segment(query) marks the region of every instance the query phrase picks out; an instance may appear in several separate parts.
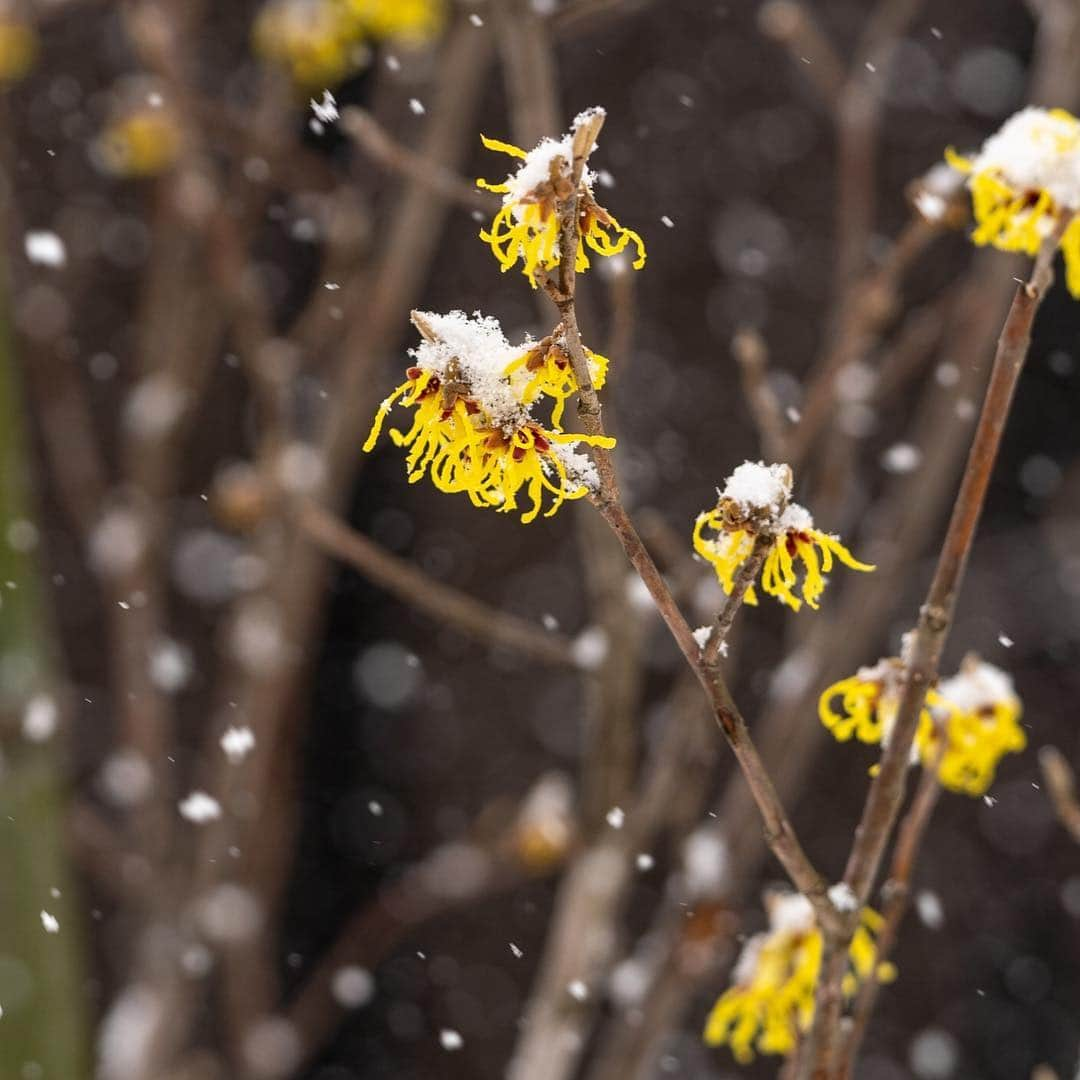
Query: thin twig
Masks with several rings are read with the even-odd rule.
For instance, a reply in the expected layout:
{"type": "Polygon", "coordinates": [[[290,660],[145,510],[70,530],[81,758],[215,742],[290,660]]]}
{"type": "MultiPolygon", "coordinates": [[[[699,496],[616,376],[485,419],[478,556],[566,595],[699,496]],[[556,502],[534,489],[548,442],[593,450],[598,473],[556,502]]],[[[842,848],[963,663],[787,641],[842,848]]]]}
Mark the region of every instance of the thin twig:
{"type": "MultiPolygon", "coordinates": [[[[882,756],[879,770],[870,787],[843,879],[857,899],[856,914],[867,901],[903,797],[909,753],[927,690],[937,677],[940,657],[947,637],[992,471],[1017,383],[1025,362],[1035,315],[1053,279],[1053,258],[1069,217],[1063,216],[1040,250],[1029,282],[1018,289],[1001,335],[993,369],[962,482],[931,586],[905,653],[905,682],[889,743],[882,756]]],[[[837,962],[820,978],[809,1050],[800,1061],[799,1080],[829,1080],[836,1076],[833,1063],[839,1032],[839,984],[844,972],[837,962]]],[[[856,925],[853,917],[841,933],[824,929],[827,953],[846,952],[856,925]]]]}
{"type": "Polygon", "coordinates": [[[385,167],[427,187],[434,193],[469,210],[491,211],[498,201],[490,194],[480,190],[452,170],[426,158],[395,140],[378,122],[371,113],[357,106],[350,106],[341,111],[340,122],[341,129],[371,157],[385,167]]]}
{"type": "Polygon", "coordinates": [[[1055,746],[1047,745],[1039,750],[1039,763],[1045,783],[1055,810],[1062,824],[1076,842],[1080,843],[1080,803],[1077,799],[1075,773],[1063,754],[1055,746]]]}
{"type": "Polygon", "coordinates": [[[732,340],[732,351],[738,363],[744,394],[757,427],[763,452],[771,462],[786,461],[787,426],[780,403],[768,380],[768,349],[762,336],[752,327],[744,327],[737,331],[732,340]]]}
{"type": "MultiPolygon", "coordinates": [[[[889,875],[883,889],[885,898],[884,923],[876,938],[875,964],[879,965],[888,961],[895,946],[900,926],[910,905],[912,873],[928,826],[943,789],[937,778],[937,763],[924,771],[914,799],[898,830],[898,838],[889,875]]],[[[838,1068],[842,1080],[846,1080],[865,1036],[881,985],[877,978],[871,976],[861,986],[852,1011],[852,1025],[842,1048],[838,1068]]]]}
{"type": "Polygon", "coordinates": [[[563,666],[574,666],[571,644],[563,635],[536,627],[525,620],[490,607],[468,595],[429,576],[409,562],[390,553],[313,502],[307,502],[298,507],[297,518],[305,534],[322,549],[345,562],[376,584],[439,622],[455,626],[478,639],[495,646],[514,650],[541,662],[563,666]]]}
{"type": "MultiPolygon", "coordinates": [[[[836,925],[837,912],[827,898],[824,880],[811,863],[801,845],[717,665],[706,664],[687,621],[679,609],[667,585],[637,533],[621,501],[611,452],[598,447],[594,452],[600,485],[592,500],[621,543],[629,561],[643,581],[681,652],[705,691],[716,720],[733,751],[764,819],[767,842],[795,884],[810,899],[822,924],[836,925]]],[[[588,435],[604,435],[600,403],[592,382],[577,320],[575,300],[575,258],[579,239],[577,184],[603,121],[602,113],[594,115],[589,126],[580,126],[575,136],[572,180],[574,193],[559,207],[561,257],[558,266],[558,283],[545,282],[545,288],[560,313],[579,394],[578,412],[588,435]]]]}

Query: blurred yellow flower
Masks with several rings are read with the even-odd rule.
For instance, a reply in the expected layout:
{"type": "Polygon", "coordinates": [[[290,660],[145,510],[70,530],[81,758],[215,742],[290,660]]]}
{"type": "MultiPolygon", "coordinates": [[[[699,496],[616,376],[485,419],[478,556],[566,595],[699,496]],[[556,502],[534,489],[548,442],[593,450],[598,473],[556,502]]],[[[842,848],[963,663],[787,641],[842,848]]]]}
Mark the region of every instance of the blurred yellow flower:
{"type": "MultiPolygon", "coordinates": [[[[1022,708],[1008,674],[972,655],[965,659],[958,674],[927,692],[911,755],[929,769],[938,761],[938,781],[949,790],[974,796],[983,795],[992,784],[998,764],[1005,754],[1023,751],[1027,737],[1019,722],[1022,708]]],[[[819,698],[819,717],[826,728],[841,742],[854,736],[871,744],[886,742],[894,725],[903,688],[904,667],[901,659],[888,658],[830,686],[819,698]]]]}
{"type": "Polygon", "coordinates": [[[32,67],[37,57],[39,45],[36,32],[31,25],[8,16],[0,17],[0,83],[14,82],[24,77],[32,67]]]}
{"type": "Polygon", "coordinates": [[[171,167],[179,154],[181,143],[181,132],[175,116],[165,108],[140,107],[113,121],[99,136],[97,146],[99,160],[106,170],[118,176],[137,178],[159,175],[171,167]]]}
{"type": "Polygon", "coordinates": [[[445,6],[443,0],[339,0],[361,33],[372,39],[397,38],[410,42],[426,42],[439,35],[445,21],[445,6]]]}
{"type": "MultiPolygon", "coordinates": [[[[573,131],[559,140],[545,138],[532,151],[481,136],[485,147],[520,160],[523,164],[503,182],[493,184],[479,178],[477,186],[504,196],[503,205],[493,219],[490,227],[479,235],[491,248],[504,272],[521,261],[525,275],[536,288],[538,273],[553,270],[560,261],[559,232],[559,208],[574,192],[572,173],[574,131],[589,114],[583,113],[578,117],[573,131]]],[[[638,233],[624,227],[605,209],[596,202],[592,189],[592,175],[585,169],[577,190],[579,235],[575,265],[577,272],[585,271],[590,267],[589,250],[603,256],[617,255],[633,244],[637,254],[632,266],[638,270],[645,264],[646,254],[643,240],[638,233]]]]}
{"type": "MultiPolygon", "coordinates": [[[[795,1049],[799,1035],[809,1029],[814,1016],[814,997],[821,966],[823,942],[810,902],[801,894],[777,893],[765,896],[771,929],[748,939],[732,973],[733,984],[716,1002],[707,1019],[704,1038],[709,1045],[728,1045],[737,1061],[747,1064],[757,1053],[787,1055],[795,1049]]],[[[845,996],[852,997],[859,985],[873,977],[884,983],[896,978],[893,964],[878,964],[875,937],[883,922],[879,913],[864,907],[849,950],[849,969],[842,984],[845,996]]]]}
{"type": "Polygon", "coordinates": [[[357,22],[340,0],[270,0],[259,12],[255,21],[253,34],[255,50],[263,58],[286,69],[298,90],[304,94],[337,86],[344,78],[366,65],[368,53],[362,41],[357,22]]]}
{"type": "MultiPolygon", "coordinates": [[[[786,466],[747,462],[737,468],[728,479],[715,509],[698,514],[693,534],[694,551],[713,566],[725,594],[731,595],[739,571],[752,555],[759,537],[768,543],[760,574],[761,589],[797,612],[804,602],[815,610],[826,583],[824,575],[831,571],[834,559],[855,570],[872,571],[875,567],[859,562],[837,538],[815,528],[811,514],[797,503],[788,502],[791,490],[791,470],[786,466]],[[799,581],[798,564],[802,567],[801,598],[795,594],[799,581]]],[[[748,585],[743,601],[752,605],[757,603],[755,587],[748,585]]]]}
{"type": "MultiPolygon", "coordinates": [[[[970,158],[948,150],[945,157],[953,167],[968,175],[976,226],[971,239],[978,245],[990,244],[1002,250],[1036,254],[1044,238],[1052,232],[1064,215],[1080,212],[1080,121],[1066,110],[1029,107],[1016,114],[970,158]]],[[[1080,217],[1074,216],[1058,243],[1065,259],[1067,286],[1074,297],[1080,298],[1080,217]]]]}

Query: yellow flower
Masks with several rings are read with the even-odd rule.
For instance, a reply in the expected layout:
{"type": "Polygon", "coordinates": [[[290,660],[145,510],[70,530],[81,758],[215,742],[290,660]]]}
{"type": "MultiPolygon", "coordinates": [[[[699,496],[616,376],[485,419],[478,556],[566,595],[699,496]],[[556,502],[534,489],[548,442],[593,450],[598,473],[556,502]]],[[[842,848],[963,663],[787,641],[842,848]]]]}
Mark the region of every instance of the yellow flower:
{"type": "Polygon", "coordinates": [[[24,77],[32,67],[38,53],[38,37],[33,27],[26,23],[6,16],[0,18],[0,84],[14,82],[24,77]]]}
{"type": "MultiPolygon", "coordinates": [[[[857,561],[838,539],[815,528],[810,512],[796,503],[788,502],[791,489],[791,474],[788,466],[746,462],[729,477],[716,508],[698,515],[693,534],[694,550],[713,566],[725,594],[731,595],[739,571],[752,554],[759,536],[769,543],[759,576],[762,590],[797,612],[804,602],[816,610],[835,557],[849,568],[871,572],[875,567],[857,561]],[[802,568],[801,599],[794,593],[799,584],[798,563],[802,568]]],[[[748,587],[743,601],[752,605],[758,603],[754,585],[748,587]]]]}
{"type": "Polygon", "coordinates": [[[396,38],[414,42],[424,42],[436,37],[441,30],[445,19],[444,5],[441,0],[339,0],[362,33],[373,39],[396,38]]]}
{"type": "Polygon", "coordinates": [[[263,58],[286,69],[297,89],[304,94],[335,86],[367,62],[367,52],[361,40],[360,26],[340,0],[271,0],[257,14],[253,32],[255,50],[263,58]]]}
{"type": "MultiPolygon", "coordinates": [[[[973,656],[967,657],[957,675],[927,692],[911,756],[930,769],[938,760],[938,780],[947,790],[977,796],[985,793],[993,781],[999,761],[1006,753],[1023,751],[1027,738],[1019,722],[1022,707],[1007,674],[973,656]]],[[[887,740],[894,725],[903,688],[903,661],[892,657],[830,686],[819,698],[819,718],[839,742],[855,736],[862,741],[875,744],[887,740]],[[839,698],[840,710],[833,707],[839,698]]]]}
{"type": "MultiPolygon", "coordinates": [[[[971,239],[978,245],[990,244],[1002,250],[1036,254],[1044,238],[1055,229],[1063,213],[1080,211],[1080,121],[1064,109],[1047,110],[1031,107],[1016,114],[970,159],[947,149],[946,158],[953,167],[968,175],[976,226],[971,239]]],[[[1073,296],[1080,299],[1080,217],[1074,216],[1061,238],[1060,245],[1065,261],[1067,285],[1073,296]]]]}
{"type": "MultiPolygon", "coordinates": [[[[560,429],[566,401],[578,388],[571,360],[566,350],[560,325],[553,334],[541,340],[510,363],[505,372],[512,380],[519,373],[526,378],[519,391],[520,401],[529,405],[542,395],[555,398],[551,422],[556,429],[560,429]]],[[[598,390],[604,386],[609,363],[607,358],[585,349],[593,387],[598,390]]]]}
{"type": "Polygon", "coordinates": [[[413,354],[418,363],[407,371],[407,378],[380,406],[363,450],[373,450],[387,415],[397,403],[416,409],[412,426],[405,432],[390,430],[394,445],[409,447],[406,463],[410,484],[428,476],[439,490],[450,493],[465,492],[476,506],[510,512],[520,509],[518,500],[521,495],[530,503],[522,512],[522,523],[532,522],[546,505],[545,516],[552,516],[565,501],[582,498],[597,486],[593,462],[573,449],[576,444],[612,449],[614,439],[548,430],[534,420],[513,386],[506,370],[515,354],[494,320],[478,317],[471,320],[458,311],[445,316],[414,312],[414,319],[426,339],[413,354]]]}
{"type": "Polygon", "coordinates": [[[1005,754],[1021,752],[1026,746],[1026,735],[1019,722],[1023,707],[1007,673],[972,654],[964,658],[959,673],[939,685],[938,694],[952,709],[945,731],[946,743],[938,774],[939,782],[949,790],[974,796],[985,793],[994,780],[998,763],[1005,754]]]}
{"type": "MultiPolygon", "coordinates": [[[[559,229],[559,208],[574,192],[571,172],[574,137],[572,133],[557,141],[547,137],[530,152],[511,144],[481,136],[485,148],[506,154],[523,163],[504,183],[493,184],[479,178],[477,186],[504,196],[503,205],[494,218],[489,229],[481,231],[480,236],[491,248],[504,272],[522,261],[524,274],[536,288],[538,272],[554,270],[560,260],[559,229]]],[[[596,202],[591,185],[591,177],[586,169],[578,187],[578,218],[579,234],[575,265],[577,272],[586,271],[590,267],[589,250],[605,257],[620,254],[632,243],[638,252],[632,266],[639,270],[647,260],[644,244],[639,234],[622,226],[610,213],[596,202]]]]}
{"type": "Polygon", "coordinates": [[[97,145],[98,157],[103,167],[109,172],[122,177],[141,178],[159,175],[171,167],[179,154],[181,143],[181,132],[175,116],[165,108],[140,107],[112,122],[99,137],[97,145]]]}
{"type": "MultiPolygon", "coordinates": [[[[703,1038],[709,1045],[728,1045],[739,1063],[752,1061],[756,1053],[788,1055],[795,1049],[799,1035],[809,1030],[814,1014],[814,997],[821,966],[823,942],[810,902],[801,894],[773,894],[765,897],[771,925],[768,932],[753,936],[746,944],[732,974],[733,985],[718,999],[708,1017],[703,1038]]],[[[878,964],[875,937],[882,924],[881,915],[869,908],[864,908],[849,950],[849,969],[843,980],[843,993],[851,998],[860,984],[874,977],[885,983],[896,977],[892,964],[878,964]]]]}

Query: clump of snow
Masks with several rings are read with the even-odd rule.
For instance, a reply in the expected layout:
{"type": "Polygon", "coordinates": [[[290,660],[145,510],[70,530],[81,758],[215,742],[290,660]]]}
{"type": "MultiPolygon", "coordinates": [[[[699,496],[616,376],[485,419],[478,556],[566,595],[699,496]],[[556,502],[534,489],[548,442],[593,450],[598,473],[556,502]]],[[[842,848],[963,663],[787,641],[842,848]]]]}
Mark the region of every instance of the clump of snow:
{"type": "Polygon", "coordinates": [[[732,983],[737,986],[744,986],[750,983],[753,979],[762,949],[768,939],[768,935],[763,933],[754,935],[746,941],[732,970],[732,983]]]}
{"type": "Polygon", "coordinates": [[[490,879],[492,867],[490,856],[478,845],[461,842],[449,842],[440,846],[425,860],[421,872],[421,876],[425,890],[432,895],[460,900],[476,896],[490,879]]]}
{"type": "Polygon", "coordinates": [[[126,1080],[131,1077],[143,1075],[150,1066],[154,1040],[166,1015],[164,1001],[151,987],[135,982],[123,990],[112,1004],[102,1021],[98,1041],[98,1076],[103,1080],[126,1080]]]}
{"type": "Polygon", "coordinates": [[[617,806],[610,809],[606,815],[606,819],[609,825],[615,829],[621,829],[625,821],[625,811],[620,807],[617,806]]]}
{"type": "Polygon", "coordinates": [[[230,726],[221,736],[220,745],[231,764],[240,764],[256,745],[255,735],[249,726],[230,726]]]}
{"type": "Polygon", "coordinates": [[[40,913],[40,917],[43,928],[47,934],[55,934],[59,932],[60,926],[58,919],[44,909],[40,913]]]}
{"type": "Polygon", "coordinates": [[[815,926],[815,918],[812,905],[808,898],[802,894],[791,892],[775,892],[766,897],[766,904],[772,931],[780,933],[806,933],[815,926]]]}
{"type": "Polygon", "coordinates": [[[149,661],[149,670],[152,683],[166,693],[174,693],[182,689],[189,682],[192,672],[192,660],[190,651],[181,644],[170,638],[163,638],[151,649],[149,661]]]}
{"type": "Polygon", "coordinates": [[[314,114],[318,121],[324,124],[336,121],[340,114],[333,94],[328,89],[324,89],[321,101],[310,99],[310,105],[314,114]]]}
{"type": "Polygon", "coordinates": [[[139,438],[148,439],[161,438],[171,430],[181,417],[188,403],[189,391],[172,375],[166,372],[156,372],[141,379],[131,391],[124,408],[124,422],[127,428],[139,438]]]}
{"type": "Polygon", "coordinates": [[[609,978],[608,987],[612,1000],[620,1007],[625,1009],[640,1005],[644,1000],[652,980],[652,973],[649,967],[641,958],[634,956],[625,959],[615,966],[609,978]]]}
{"type": "Polygon", "coordinates": [[[153,772],[147,760],[135,750],[124,748],[109,756],[103,764],[99,776],[99,784],[103,795],[108,802],[117,807],[130,808],[142,802],[148,795],[153,783],[153,772]]]}
{"type": "Polygon", "coordinates": [[[57,234],[48,230],[28,231],[24,238],[24,248],[26,256],[31,263],[56,268],[61,268],[66,264],[67,256],[65,244],[57,234]]]}
{"type": "Polygon", "coordinates": [[[928,890],[922,890],[915,896],[915,905],[917,914],[921,922],[928,928],[932,930],[939,930],[944,924],[945,918],[944,909],[940,899],[936,893],[928,890]]]}
{"type": "Polygon", "coordinates": [[[591,492],[599,491],[600,486],[599,473],[593,460],[587,455],[575,449],[572,444],[560,443],[551,443],[550,448],[551,455],[559,460],[566,472],[570,485],[584,486],[591,492]]]}
{"type": "Polygon", "coordinates": [[[254,1075],[269,1080],[282,1080],[293,1073],[300,1060],[302,1048],[300,1037],[293,1024],[283,1017],[271,1016],[259,1019],[244,1034],[242,1049],[244,1061],[254,1075]]]}
{"type": "Polygon", "coordinates": [[[264,923],[264,911],[259,899],[249,890],[230,882],[224,882],[208,891],[198,899],[194,909],[194,914],[200,930],[211,941],[221,944],[232,944],[252,940],[260,931],[264,923]]]}
{"type": "Polygon", "coordinates": [[[607,656],[609,646],[608,637],[603,628],[593,626],[585,629],[576,637],[571,647],[572,657],[577,666],[585,670],[595,670],[603,663],[607,656]]]}
{"type": "Polygon", "coordinates": [[[494,423],[506,427],[517,427],[525,416],[504,373],[507,366],[528,347],[513,347],[507,340],[497,319],[476,312],[470,317],[458,309],[444,315],[425,311],[417,312],[419,323],[428,327],[436,340],[425,339],[410,353],[418,367],[435,372],[443,381],[452,375],[451,362],[455,363],[457,376],[468,385],[470,393],[489,413],[494,423]]]}
{"type": "Polygon", "coordinates": [[[858,900],[850,886],[844,882],[840,882],[830,887],[827,894],[830,901],[839,912],[849,913],[857,910],[858,900]]]}
{"type": "Polygon", "coordinates": [[[22,722],[22,734],[28,741],[38,743],[45,742],[55,733],[59,718],[59,710],[55,699],[47,694],[37,694],[28,701],[23,713],[22,722]]]}
{"type": "Polygon", "coordinates": [[[453,1029],[446,1028],[441,1030],[439,1035],[440,1043],[443,1049],[452,1052],[460,1049],[464,1046],[464,1042],[463,1038],[459,1032],[453,1029]]]}
{"type": "Polygon", "coordinates": [[[343,1007],[351,1009],[363,1007],[373,999],[375,992],[375,979],[371,972],[365,968],[357,965],[350,965],[338,969],[333,975],[331,987],[334,1000],[343,1007]]]}
{"type": "Polygon", "coordinates": [[[727,879],[729,859],[727,845],[715,826],[705,825],[692,831],[683,843],[682,854],[686,890],[693,899],[716,898],[723,892],[727,879]]]}
{"type": "Polygon", "coordinates": [[[581,979],[570,981],[567,987],[568,992],[576,1001],[583,1002],[588,999],[589,991],[587,986],[581,979]]]}
{"type": "Polygon", "coordinates": [[[895,474],[905,474],[913,471],[920,465],[922,458],[922,453],[919,448],[909,443],[900,442],[892,445],[883,454],[881,460],[882,467],[888,472],[895,474]]]}
{"type": "Polygon", "coordinates": [[[783,532],[808,532],[814,528],[814,521],[810,512],[804,507],[797,503],[790,503],[784,510],[778,521],[778,528],[783,532]]]}
{"type": "Polygon", "coordinates": [[[938,689],[940,695],[963,711],[972,712],[998,704],[1018,702],[1012,678],[1003,670],[976,657],[970,656],[964,660],[958,673],[940,683],[938,689]]]}
{"type": "Polygon", "coordinates": [[[917,193],[914,200],[915,208],[924,219],[931,223],[936,223],[943,218],[948,207],[946,200],[941,196],[922,187],[917,193]]]}
{"type": "Polygon", "coordinates": [[[635,861],[637,869],[642,872],[646,872],[653,868],[655,864],[654,856],[648,853],[639,853],[636,857],[635,861]]]}
{"type": "Polygon", "coordinates": [[[695,641],[700,649],[704,650],[708,642],[712,635],[714,627],[711,625],[705,625],[695,629],[692,633],[695,641]]]}
{"type": "Polygon", "coordinates": [[[973,163],[973,173],[988,170],[999,174],[1018,191],[1047,191],[1057,205],[1074,210],[1080,209],[1080,121],[1057,110],[1029,107],[1013,115],[996,134],[987,139],[973,163]]]}
{"type": "Polygon", "coordinates": [[[220,803],[205,792],[196,790],[192,792],[178,804],[180,815],[194,824],[203,825],[220,818],[222,813],[220,803]]]}
{"type": "Polygon", "coordinates": [[[784,464],[772,464],[767,466],[762,462],[745,461],[742,465],[738,466],[727,479],[721,497],[737,504],[745,515],[763,511],[773,515],[778,515],[783,512],[791,493],[792,475],[790,467],[784,464]]]}

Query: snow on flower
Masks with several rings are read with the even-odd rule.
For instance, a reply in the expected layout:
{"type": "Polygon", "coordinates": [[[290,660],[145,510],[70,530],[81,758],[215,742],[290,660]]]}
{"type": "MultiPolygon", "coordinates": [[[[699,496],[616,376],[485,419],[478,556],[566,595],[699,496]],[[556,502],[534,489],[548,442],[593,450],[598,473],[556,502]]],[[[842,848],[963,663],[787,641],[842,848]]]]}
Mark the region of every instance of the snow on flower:
{"type": "Polygon", "coordinates": [[[575,191],[573,175],[576,142],[579,132],[585,131],[603,111],[597,108],[578,114],[570,133],[556,139],[546,137],[529,152],[515,145],[481,136],[484,146],[522,162],[501,184],[477,180],[478,187],[503,195],[503,205],[488,228],[479,234],[491,247],[504,272],[522,261],[525,276],[535,288],[540,273],[554,269],[560,262],[559,210],[569,199],[577,197],[579,238],[574,266],[580,272],[590,268],[589,250],[603,256],[616,256],[633,243],[637,253],[633,268],[641,269],[647,256],[641,235],[620,225],[613,215],[596,202],[593,192],[594,174],[584,169],[575,191]]]}
{"type": "Polygon", "coordinates": [[[599,481],[591,461],[575,449],[577,444],[613,448],[613,438],[566,433],[537,423],[509,372],[522,351],[509,345],[496,319],[457,311],[444,315],[414,311],[413,320],[425,340],[410,353],[415,363],[407,372],[407,377],[380,406],[363,450],[373,450],[386,417],[397,402],[415,409],[413,425],[407,432],[391,430],[390,436],[395,445],[410,448],[405,462],[411,484],[427,475],[439,490],[449,493],[465,492],[476,506],[507,512],[519,510],[518,497],[523,493],[530,505],[522,511],[522,522],[532,522],[546,505],[545,516],[552,516],[565,501],[586,497],[599,481]]]}
{"type": "MultiPolygon", "coordinates": [[[[1036,254],[1044,239],[1054,231],[1065,215],[1080,212],[1080,121],[1066,110],[1028,107],[1015,114],[986,142],[978,153],[968,158],[947,150],[947,161],[968,177],[976,226],[971,239],[978,245],[992,244],[1002,250],[1036,254]]],[[[1073,217],[1058,242],[1065,259],[1067,285],[1073,296],[1080,299],[1080,217],[1073,217]]]]}
{"type": "MultiPolygon", "coordinates": [[[[993,781],[998,763],[1005,754],[1023,751],[1027,737],[1019,723],[1021,704],[1008,674],[972,655],[965,659],[958,674],[927,691],[911,755],[928,768],[937,764],[939,782],[949,790],[974,796],[984,794],[993,781]]],[[[886,745],[897,715],[904,685],[904,664],[899,658],[887,658],[829,686],[819,699],[819,718],[839,742],[854,736],[863,742],[886,745]]]]}
{"type": "MultiPolygon", "coordinates": [[[[716,1002],[707,1020],[704,1039],[711,1045],[728,1045],[738,1062],[752,1061],[756,1053],[786,1055],[792,1052],[801,1033],[807,1032],[812,1022],[815,1008],[814,995],[821,966],[823,940],[815,922],[813,909],[807,897],[792,893],[775,893],[765,896],[770,928],[748,939],[732,972],[732,985],[716,1002]]],[[[851,997],[861,984],[873,978],[885,983],[896,976],[892,964],[878,964],[875,937],[882,924],[881,915],[869,908],[864,908],[848,952],[849,966],[842,985],[845,996],[851,997]]]]}
{"type": "MultiPolygon", "coordinates": [[[[760,539],[766,544],[759,578],[762,590],[798,612],[804,602],[815,610],[825,586],[825,576],[832,568],[834,559],[853,569],[870,572],[874,567],[856,560],[838,538],[815,528],[811,513],[797,503],[789,502],[792,480],[789,466],[746,462],[730,474],[715,509],[698,514],[693,534],[694,550],[714,567],[720,584],[728,596],[734,591],[736,575],[754,554],[760,539]],[[794,592],[799,584],[796,561],[802,565],[801,599],[794,592]]],[[[758,603],[754,586],[749,583],[744,599],[750,605],[758,603]]]]}

